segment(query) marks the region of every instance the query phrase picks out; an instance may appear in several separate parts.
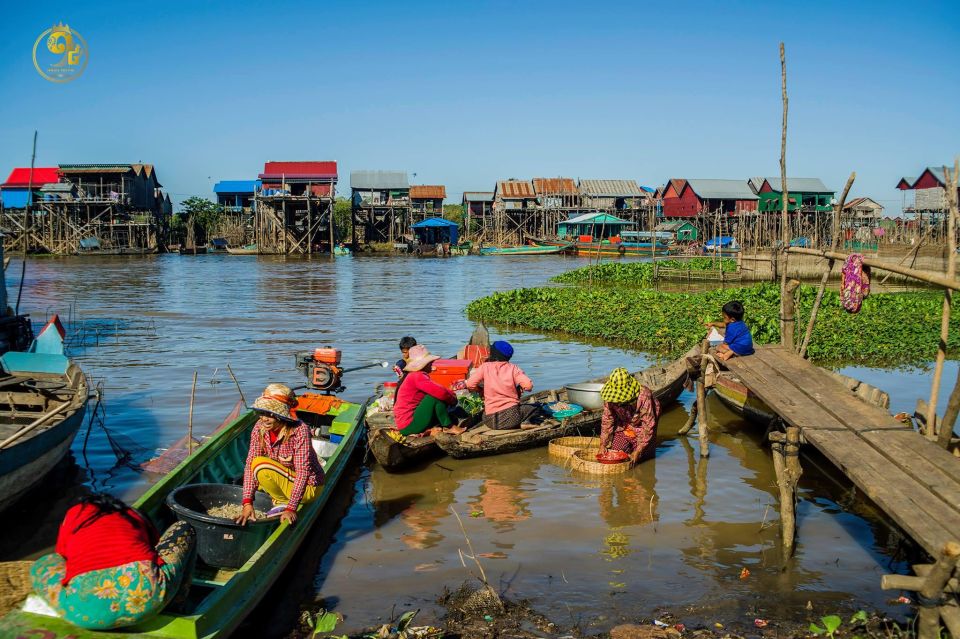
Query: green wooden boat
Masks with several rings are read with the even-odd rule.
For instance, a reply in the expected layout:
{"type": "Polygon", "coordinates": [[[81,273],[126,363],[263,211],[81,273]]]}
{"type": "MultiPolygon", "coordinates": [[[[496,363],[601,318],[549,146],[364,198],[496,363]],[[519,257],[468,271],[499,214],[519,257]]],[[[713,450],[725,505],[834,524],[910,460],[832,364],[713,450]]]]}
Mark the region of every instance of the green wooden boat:
{"type": "MultiPolygon", "coordinates": [[[[329,427],[344,431],[343,437],[330,457],[322,457],[326,478],[321,494],[316,500],[302,507],[296,525],[279,524],[248,561],[237,570],[215,569],[198,563],[193,575],[189,598],[182,612],[165,611],[156,617],[136,626],[113,631],[94,631],[78,628],[58,618],[17,610],[0,620],[0,639],[41,636],[47,639],[79,639],[113,637],[158,637],[182,639],[208,639],[230,635],[268,591],[293,558],[333,492],[361,436],[366,405],[344,402],[331,408],[323,395],[300,395],[299,415],[311,428],[325,430],[329,427]]],[[[181,485],[200,483],[231,483],[242,477],[252,428],[257,416],[250,410],[219,431],[145,493],[134,505],[162,531],[175,520],[165,501],[167,495],[181,485]]]]}

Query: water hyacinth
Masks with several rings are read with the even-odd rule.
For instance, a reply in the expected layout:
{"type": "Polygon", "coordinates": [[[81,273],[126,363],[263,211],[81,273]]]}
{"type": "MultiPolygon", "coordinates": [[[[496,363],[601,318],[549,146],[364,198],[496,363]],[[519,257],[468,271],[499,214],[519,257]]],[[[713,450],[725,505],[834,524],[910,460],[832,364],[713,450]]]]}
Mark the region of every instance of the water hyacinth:
{"type": "MultiPolygon", "coordinates": [[[[467,308],[468,318],[501,325],[516,326],[545,331],[562,331],[573,335],[614,341],[640,350],[677,357],[700,341],[706,332],[703,322],[719,320],[722,304],[733,299],[741,299],[746,309],[746,321],[757,344],[779,343],[780,290],[778,284],[762,283],[753,286],[692,293],[673,293],[630,287],[591,289],[581,287],[520,289],[498,293],[472,301],[467,308]]],[[[873,365],[907,365],[928,362],[934,357],[939,337],[939,321],[943,297],[941,292],[929,291],[875,294],[866,298],[860,312],[852,315],[841,308],[838,292],[826,291],[808,352],[811,359],[823,362],[843,362],[873,365]]],[[[798,290],[796,339],[802,339],[816,293],[816,287],[804,285],[798,290]]],[[[948,347],[951,356],[960,352],[960,318],[953,318],[948,347]]]]}

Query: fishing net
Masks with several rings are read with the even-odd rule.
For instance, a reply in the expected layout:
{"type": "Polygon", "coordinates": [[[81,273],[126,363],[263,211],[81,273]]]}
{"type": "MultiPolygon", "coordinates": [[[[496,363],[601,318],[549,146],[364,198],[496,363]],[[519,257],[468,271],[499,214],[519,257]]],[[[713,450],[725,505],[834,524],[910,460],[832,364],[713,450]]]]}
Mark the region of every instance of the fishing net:
{"type": "Polygon", "coordinates": [[[19,605],[31,593],[31,583],[29,571],[33,561],[12,561],[10,562],[0,562],[0,616],[5,615],[19,605]]]}

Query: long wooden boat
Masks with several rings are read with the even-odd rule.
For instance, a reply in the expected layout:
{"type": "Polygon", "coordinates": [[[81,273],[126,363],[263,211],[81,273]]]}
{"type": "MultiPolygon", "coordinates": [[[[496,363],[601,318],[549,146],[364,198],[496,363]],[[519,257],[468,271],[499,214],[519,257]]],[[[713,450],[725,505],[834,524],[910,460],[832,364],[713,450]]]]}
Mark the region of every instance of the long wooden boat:
{"type": "Polygon", "coordinates": [[[182,247],[178,250],[180,255],[197,255],[206,254],[208,250],[208,247],[204,245],[205,246],[196,246],[182,247]]]}
{"type": "Polygon", "coordinates": [[[480,255],[518,255],[523,256],[546,255],[551,255],[569,252],[573,249],[573,243],[568,242],[559,244],[540,244],[536,243],[528,245],[507,247],[487,247],[480,250],[480,255]]]}
{"type": "Polygon", "coordinates": [[[227,247],[227,252],[232,255],[257,255],[259,252],[257,244],[251,244],[241,247],[227,247]]]}
{"type": "Polygon", "coordinates": [[[3,372],[0,377],[0,390],[5,400],[0,410],[0,513],[45,479],[46,475],[66,456],[83,421],[88,400],[88,385],[80,368],[65,356],[63,344],[64,332],[58,317],[54,315],[37,337],[26,352],[9,351],[0,357],[3,372]]]}
{"type": "MultiPolygon", "coordinates": [[[[483,426],[471,429],[460,435],[441,434],[436,437],[437,443],[442,450],[453,458],[466,458],[507,453],[545,445],[554,438],[594,432],[599,428],[602,409],[584,411],[572,417],[561,420],[549,418],[538,425],[525,425],[519,429],[496,430],[483,426]]],[[[649,388],[662,405],[675,401],[682,391],[688,376],[686,357],[698,351],[697,347],[666,367],[654,366],[634,374],[637,380],[649,388]]],[[[556,401],[567,402],[567,394],[565,389],[542,391],[523,398],[525,402],[551,403],[556,401]]],[[[595,383],[606,382],[606,377],[589,381],[595,383]]]]}
{"type": "Polygon", "coordinates": [[[562,240],[538,240],[539,243],[554,246],[565,244],[571,244],[570,249],[578,255],[593,256],[628,256],[643,257],[653,255],[668,255],[672,252],[669,246],[658,242],[654,247],[648,242],[623,242],[619,243],[601,242],[578,242],[569,243],[562,240]]]}
{"type": "MultiPolygon", "coordinates": [[[[389,472],[397,472],[414,466],[418,464],[444,455],[433,436],[396,437],[393,433],[397,433],[392,410],[371,412],[366,416],[368,448],[380,465],[389,472]]],[[[466,347],[475,346],[487,349],[485,353],[489,353],[489,335],[484,325],[480,324],[473,333],[466,347]]],[[[476,423],[476,418],[460,425],[471,426],[476,423]]],[[[467,355],[464,348],[459,355],[467,355]]],[[[481,358],[475,363],[483,363],[481,358]]]]}
{"type": "MultiPolygon", "coordinates": [[[[78,628],[59,618],[18,610],[12,612],[0,621],[0,639],[38,636],[82,639],[112,637],[155,637],[193,639],[209,639],[229,636],[270,588],[293,558],[334,491],[363,430],[363,418],[366,405],[331,400],[326,396],[306,393],[300,397],[298,414],[317,434],[327,432],[331,424],[339,424],[347,430],[329,457],[321,457],[325,473],[325,482],[318,498],[302,507],[295,526],[280,523],[247,562],[237,570],[217,569],[198,563],[194,571],[188,600],[179,611],[166,610],[159,615],[136,626],[115,631],[93,631],[78,628]]],[[[134,505],[162,531],[175,519],[166,502],[167,495],[180,486],[201,483],[234,483],[242,478],[252,428],[256,421],[256,414],[249,410],[215,434],[143,495],[134,505]]]]}
{"type": "MultiPolygon", "coordinates": [[[[739,415],[748,421],[765,427],[777,416],[769,406],[747,388],[735,374],[729,371],[722,371],[717,376],[713,390],[718,399],[735,413],[739,415]]],[[[883,408],[889,408],[889,396],[885,391],[854,378],[831,371],[826,371],[846,386],[850,391],[866,402],[874,404],[883,408]]]]}

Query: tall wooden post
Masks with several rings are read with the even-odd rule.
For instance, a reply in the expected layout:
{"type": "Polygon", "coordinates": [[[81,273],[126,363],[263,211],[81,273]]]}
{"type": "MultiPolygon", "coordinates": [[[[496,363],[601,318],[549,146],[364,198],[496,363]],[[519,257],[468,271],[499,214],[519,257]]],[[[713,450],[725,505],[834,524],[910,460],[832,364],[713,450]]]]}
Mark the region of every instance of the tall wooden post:
{"type": "MultiPolygon", "coordinates": [[[[926,417],[925,433],[929,439],[937,438],[935,430],[937,405],[949,334],[949,326],[952,307],[953,291],[947,287],[944,291],[944,300],[942,310],[940,338],[939,342],[931,391],[926,417]]],[[[960,161],[956,161],[952,171],[944,166],[947,196],[949,204],[948,211],[947,239],[948,257],[947,278],[954,279],[956,270],[956,231],[957,201],[957,175],[960,161]]],[[[945,423],[940,431],[949,430],[944,437],[949,444],[950,431],[945,423]]]]}
{"type": "Polygon", "coordinates": [[[782,118],[780,163],[782,211],[781,216],[781,242],[780,253],[783,261],[780,266],[781,288],[781,344],[792,349],[794,345],[793,340],[793,308],[792,293],[788,294],[787,287],[787,267],[788,255],[786,251],[789,246],[790,235],[789,230],[788,207],[789,199],[786,168],[786,149],[788,114],[788,104],[785,53],[785,45],[781,42],[779,47],[780,53],[782,88],[782,118]]]}

